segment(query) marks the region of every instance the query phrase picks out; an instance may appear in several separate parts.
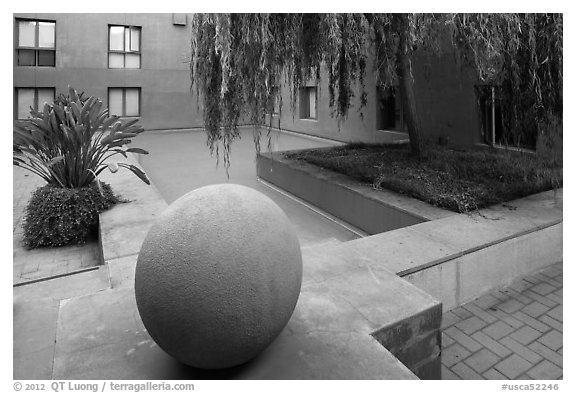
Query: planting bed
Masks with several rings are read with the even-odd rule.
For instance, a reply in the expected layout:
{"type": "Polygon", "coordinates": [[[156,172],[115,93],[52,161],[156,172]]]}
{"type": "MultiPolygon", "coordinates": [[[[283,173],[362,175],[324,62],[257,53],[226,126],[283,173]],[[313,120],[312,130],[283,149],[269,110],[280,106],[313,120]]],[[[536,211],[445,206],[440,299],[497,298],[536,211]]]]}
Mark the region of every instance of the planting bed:
{"type": "Polygon", "coordinates": [[[342,174],[313,165],[302,159],[291,159],[287,157],[322,155],[334,148],[277,154],[260,154],[257,159],[258,177],[275,185],[351,224],[373,236],[346,242],[346,246],[364,254],[374,256],[377,265],[395,273],[441,301],[445,311],[471,300],[495,288],[504,286],[518,276],[526,275],[562,260],[563,198],[562,188],[543,192],[465,214],[458,214],[403,195],[385,190],[375,190],[372,186],[342,174]]]}
{"type": "Polygon", "coordinates": [[[388,189],[426,202],[432,205],[458,212],[466,212],[523,197],[562,186],[562,157],[541,157],[535,154],[508,150],[459,150],[436,146],[428,146],[426,158],[418,159],[411,155],[409,145],[377,145],[351,144],[351,145],[286,153],[285,158],[292,160],[301,160],[319,167],[344,174],[355,180],[371,185],[377,189],[388,189]]]}

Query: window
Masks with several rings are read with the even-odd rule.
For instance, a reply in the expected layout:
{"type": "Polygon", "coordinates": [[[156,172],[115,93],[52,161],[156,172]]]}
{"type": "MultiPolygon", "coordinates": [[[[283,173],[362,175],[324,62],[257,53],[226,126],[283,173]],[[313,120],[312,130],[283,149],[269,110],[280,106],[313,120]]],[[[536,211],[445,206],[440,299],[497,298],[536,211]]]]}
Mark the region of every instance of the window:
{"type": "Polygon", "coordinates": [[[141,32],[141,27],[127,26],[111,26],[109,28],[109,68],[125,68],[136,69],[141,68],[141,54],[140,50],[141,32]]]}
{"type": "Polygon", "coordinates": [[[42,109],[45,103],[53,103],[55,96],[55,88],[17,88],[16,93],[16,103],[17,119],[25,119],[30,117],[30,107],[37,111],[42,109]]]}
{"type": "Polygon", "coordinates": [[[38,66],[55,67],[55,22],[48,21],[28,20],[17,20],[17,62],[18,66],[38,66]]]}
{"type": "Polygon", "coordinates": [[[300,92],[300,119],[317,119],[317,87],[303,87],[300,92]]]}
{"type": "Polygon", "coordinates": [[[108,102],[109,114],[124,117],[135,117],[140,116],[140,102],[141,88],[109,88],[108,95],[108,102]]]}
{"type": "Polygon", "coordinates": [[[395,87],[387,89],[381,87],[377,87],[378,106],[377,111],[377,129],[382,130],[392,130],[403,131],[407,130],[407,125],[404,116],[403,106],[399,89],[395,87]]]}

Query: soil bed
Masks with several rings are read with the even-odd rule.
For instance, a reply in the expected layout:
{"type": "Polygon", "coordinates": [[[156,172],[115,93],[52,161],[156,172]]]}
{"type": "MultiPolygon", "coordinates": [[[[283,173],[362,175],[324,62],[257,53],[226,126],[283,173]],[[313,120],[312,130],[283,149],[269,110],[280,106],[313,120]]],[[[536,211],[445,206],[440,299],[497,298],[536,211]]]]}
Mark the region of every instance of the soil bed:
{"type": "Polygon", "coordinates": [[[562,158],[544,158],[532,153],[526,153],[507,150],[474,150],[454,149],[438,146],[428,146],[426,158],[419,160],[411,155],[408,145],[382,145],[350,144],[350,145],[285,153],[284,156],[289,159],[303,160],[320,167],[338,172],[365,183],[371,184],[378,189],[383,188],[422,200],[435,206],[458,212],[465,212],[516,199],[562,186],[562,158]]]}

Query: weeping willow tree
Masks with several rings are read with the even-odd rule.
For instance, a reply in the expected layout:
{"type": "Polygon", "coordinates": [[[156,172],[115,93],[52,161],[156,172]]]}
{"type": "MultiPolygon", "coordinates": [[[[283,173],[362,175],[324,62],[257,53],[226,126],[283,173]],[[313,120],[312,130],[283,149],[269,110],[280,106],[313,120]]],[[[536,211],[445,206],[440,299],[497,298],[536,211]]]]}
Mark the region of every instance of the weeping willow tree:
{"type": "Polygon", "coordinates": [[[453,32],[453,41],[462,58],[475,68],[481,81],[497,87],[501,102],[504,131],[503,139],[509,143],[524,143],[534,146],[537,137],[550,140],[549,132],[562,132],[563,96],[563,14],[454,14],[447,17],[447,25],[451,27],[453,32]]]}
{"type": "MultiPolygon", "coordinates": [[[[290,107],[294,112],[298,90],[310,79],[328,78],[329,102],[339,122],[346,118],[355,95],[359,95],[362,107],[366,104],[365,79],[367,72],[373,73],[377,84],[385,89],[397,86],[402,97],[412,154],[420,158],[425,152],[421,126],[417,110],[411,61],[415,53],[440,53],[441,41],[450,36],[459,53],[475,67],[480,78],[495,83],[509,83],[513,94],[519,91],[535,95],[532,103],[539,116],[556,110],[562,99],[562,16],[553,16],[509,14],[266,14],[195,14],[192,19],[191,60],[191,77],[197,94],[202,97],[204,121],[210,150],[218,155],[222,145],[225,165],[229,166],[230,143],[239,136],[238,125],[241,121],[259,127],[263,126],[281,85],[289,86],[290,107]]],[[[260,132],[256,132],[255,141],[258,149],[260,132]]]]}

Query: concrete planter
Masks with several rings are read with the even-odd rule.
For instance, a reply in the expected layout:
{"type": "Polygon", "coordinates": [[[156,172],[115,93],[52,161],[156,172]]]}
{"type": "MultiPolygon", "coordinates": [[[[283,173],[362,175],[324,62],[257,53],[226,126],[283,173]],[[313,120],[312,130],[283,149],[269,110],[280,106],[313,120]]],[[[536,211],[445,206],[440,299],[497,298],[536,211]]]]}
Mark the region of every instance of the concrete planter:
{"type": "Polygon", "coordinates": [[[444,311],[468,302],[495,288],[504,286],[519,276],[526,275],[562,260],[562,211],[563,189],[545,192],[468,214],[459,214],[431,206],[423,202],[383,190],[377,190],[334,172],[297,160],[289,160],[278,154],[260,154],[257,158],[257,170],[258,176],[333,215],[373,235],[344,243],[358,252],[375,258],[380,266],[393,272],[442,301],[444,311]]]}
{"type": "Polygon", "coordinates": [[[167,207],[155,189],[124,178],[114,178],[121,194],[139,202],[123,205],[101,215],[101,239],[110,288],[90,295],[69,300],[60,313],[60,320],[77,320],[81,314],[85,326],[92,327],[80,336],[68,331],[59,331],[52,377],[57,379],[98,378],[106,374],[131,379],[207,379],[211,378],[272,379],[439,379],[441,375],[441,333],[442,312],[526,273],[537,270],[562,258],[562,191],[544,193],[482,211],[473,215],[457,214],[430,207],[422,202],[371,189],[330,172],[284,163],[275,156],[259,155],[257,162],[259,176],[324,209],[323,201],[330,201],[333,215],[368,217],[380,215],[378,220],[367,220],[366,231],[375,235],[338,244],[321,245],[303,250],[303,282],[299,300],[294,313],[287,326],[271,346],[246,366],[214,375],[196,369],[175,367],[172,359],[154,345],[137,315],[133,292],[135,263],[142,240],[155,219],[167,207]],[[96,336],[100,352],[86,346],[84,335],[96,336]],[[94,302],[114,306],[112,314],[106,307],[97,313],[92,312],[94,302]],[[104,367],[78,367],[80,357],[85,362],[97,362],[104,367]],[[100,329],[103,324],[111,328],[100,329]]]}
{"type": "Polygon", "coordinates": [[[285,159],[281,154],[264,153],[257,156],[257,175],[262,179],[279,187],[369,234],[376,234],[450,216],[456,213],[435,207],[421,201],[384,190],[376,190],[369,186],[332,171],[326,170],[302,161],[285,159]]]}

